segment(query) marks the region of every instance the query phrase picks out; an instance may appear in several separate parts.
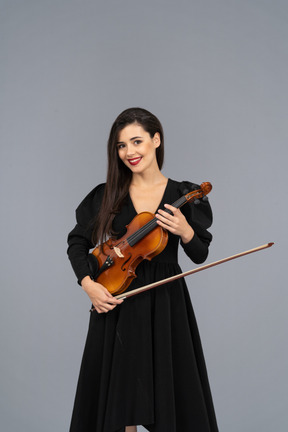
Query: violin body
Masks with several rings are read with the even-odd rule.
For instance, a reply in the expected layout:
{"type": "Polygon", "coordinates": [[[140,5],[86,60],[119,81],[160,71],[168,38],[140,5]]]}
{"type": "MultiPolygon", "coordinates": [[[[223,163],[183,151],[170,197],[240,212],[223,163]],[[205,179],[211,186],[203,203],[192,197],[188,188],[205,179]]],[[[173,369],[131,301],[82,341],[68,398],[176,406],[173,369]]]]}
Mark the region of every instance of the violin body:
{"type": "MultiPolygon", "coordinates": [[[[101,245],[96,247],[92,252],[91,257],[97,260],[97,269],[93,277],[99,283],[106,287],[111,294],[120,294],[125,291],[132,281],[136,276],[135,270],[139,263],[144,259],[150,260],[155,256],[161,253],[166,246],[168,239],[168,235],[167,231],[158,225],[156,216],[149,212],[142,212],[134,217],[134,219],[126,226],[127,230],[124,236],[119,239],[109,239],[101,245]]],[[[206,196],[212,189],[212,185],[208,182],[204,182],[199,189],[193,191],[183,196],[171,205],[178,209],[188,202],[195,201],[196,205],[200,198],[207,199],[206,196]]],[[[165,209],[166,212],[172,214],[171,210],[165,209]]]]}
{"type": "Polygon", "coordinates": [[[168,239],[168,233],[158,225],[135,244],[131,246],[131,237],[144,226],[155,218],[154,214],[147,212],[142,212],[134,217],[134,219],[126,226],[127,230],[124,236],[117,240],[110,239],[102,244],[102,248],[99,246],[94,249],[92,253],[98,262],[99,276],[96,275],[96,281],[106,287],[111,294],[119,294],[126,290],[132,281],[136,276],[135,270],[139,263],[144,259],[150,260],[161,252],[166,246],[168,239]]]}

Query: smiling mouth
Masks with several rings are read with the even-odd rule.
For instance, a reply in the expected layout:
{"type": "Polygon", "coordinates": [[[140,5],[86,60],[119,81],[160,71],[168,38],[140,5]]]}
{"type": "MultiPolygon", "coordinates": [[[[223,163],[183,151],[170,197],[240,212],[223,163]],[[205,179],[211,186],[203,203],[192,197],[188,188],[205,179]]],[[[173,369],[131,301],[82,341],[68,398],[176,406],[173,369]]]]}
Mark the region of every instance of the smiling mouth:
{"type": "Polygon", "coordinates": [[[141,161],[142,157],[137,157],[139,158],[128,159],[128,161],[130,164],[135,166],[136,165],[141,161]]]}

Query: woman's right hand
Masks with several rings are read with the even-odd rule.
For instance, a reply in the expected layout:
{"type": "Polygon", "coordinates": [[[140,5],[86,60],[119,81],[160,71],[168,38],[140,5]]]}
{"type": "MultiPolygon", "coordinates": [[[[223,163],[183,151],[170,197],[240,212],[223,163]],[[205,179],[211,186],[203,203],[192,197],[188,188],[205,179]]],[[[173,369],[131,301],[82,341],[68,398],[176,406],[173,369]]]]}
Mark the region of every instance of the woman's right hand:
{"type": "Polygon", "coordinates": [[[114,309],[117,305],[122,303],[123,299],[120,300],[115,298],[104,286],[94,281],[88,276],[87,276],[82,279],[81,284],[82,287],[89,297],[93,305],[98,313],[108,312],[114,309]]]}

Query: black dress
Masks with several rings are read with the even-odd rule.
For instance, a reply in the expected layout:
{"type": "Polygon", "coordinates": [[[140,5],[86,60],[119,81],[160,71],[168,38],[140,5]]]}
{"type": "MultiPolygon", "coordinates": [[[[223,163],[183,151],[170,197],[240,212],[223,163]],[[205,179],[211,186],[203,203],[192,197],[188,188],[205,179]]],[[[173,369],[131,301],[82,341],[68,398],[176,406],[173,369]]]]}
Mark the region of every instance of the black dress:
{"type": "MultiPolygon", "coordinates": [[[[184,279],[178,280],[127,299],[112,311],[103,314],[91,313],[88,333],[82,361],[71,424],[70,432],[111,432],[122,431],[125,425],[142,425],[151,432],[213,432],[218,431],[199,334],[188,291],[184,279]]],[[[92,220],[99,209],[105,185],[99,185],[84,199],[76,211],[77,224],[68,237],[68,254],[77,277],[79,281],[90,272],[87,261],[87,252],[94,246],[91,242],[92,220]]],[[[201,263],[206,259],[212,235],[206,230],[212,223],[212,215],[209,203],[201,200],[198,204],[187,204],[181,209],[196,233],[189,243],[182,245],[188,256],[196,263],[201,263]]],[[[181,272],[177,259],[179,237],[169,233],[168,243],[164,251],[150,261],[143,261],[137,268],[137,278],[133,281],[128,290],[156,281],[181,272]]],[[[166,203],[172,203],[197,186],[187,182],[179,182],[169,179],[159,208],[166,203]]],[[[125,233],[125,226],[137,215],[129,194],[120,212],[114,219],[113,227],[120,237],[125,233]]]]}

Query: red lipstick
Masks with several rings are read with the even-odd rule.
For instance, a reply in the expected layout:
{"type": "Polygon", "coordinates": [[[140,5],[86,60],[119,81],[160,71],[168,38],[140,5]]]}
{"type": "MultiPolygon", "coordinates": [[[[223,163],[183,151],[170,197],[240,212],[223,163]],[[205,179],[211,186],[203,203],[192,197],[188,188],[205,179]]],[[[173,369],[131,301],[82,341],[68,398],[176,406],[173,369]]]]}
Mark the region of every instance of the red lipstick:
{"type": "Polygon", "coordinates": [[[141,161],[142,157],[137,157],[139,158],[128,159],[128,162],[132,165],[136,165],[141,161]]]}

